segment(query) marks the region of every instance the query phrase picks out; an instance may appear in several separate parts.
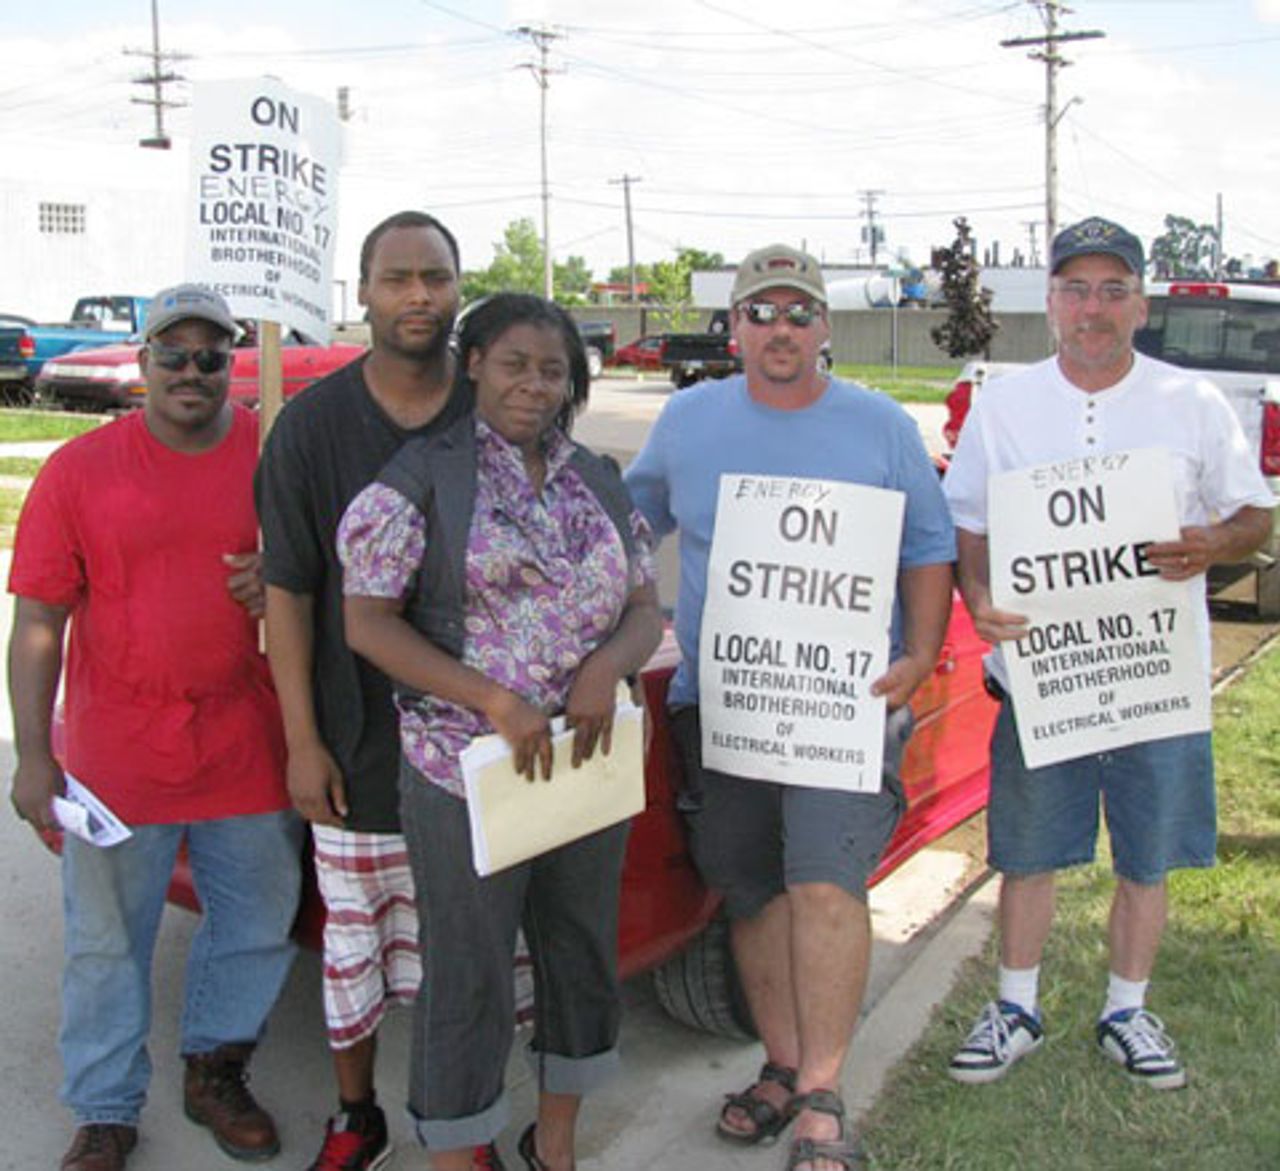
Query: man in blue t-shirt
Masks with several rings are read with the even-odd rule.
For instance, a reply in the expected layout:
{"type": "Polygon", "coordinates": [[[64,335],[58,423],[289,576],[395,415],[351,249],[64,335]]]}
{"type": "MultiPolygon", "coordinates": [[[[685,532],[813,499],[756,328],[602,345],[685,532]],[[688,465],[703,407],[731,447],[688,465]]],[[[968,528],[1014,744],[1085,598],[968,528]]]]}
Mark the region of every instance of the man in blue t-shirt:
{"type": "Polygon", "coordinates": [[[950,613],[954,532],[935,472],[910,417],[879,393],[819,373],[818,354],[830,335],[825,286],[817,261],[802,252],[777,244],[752,253],[739,267],[732,294],[731,326],[744,361],[744,375],[684,391],[670,400],[625,478],[636,503],[659,537],[679,528],[681,563],[675,627],[682,655],[668,699],[686,763],[685,804],[694,856],[706,882],[725,895],[735,960],[767,1057],[756,1084],[729,1097],[716,1125],[720,1137],[745,1145],[773,1139],[794,1119],[797,1133],[791,1164],[799,1171],[853,1163],[857,1153],[839,1095],[841,1072],[860,1009],[871,946],[865,887],[905,805],[897,769],[910,727],[909,698],[933,668],[950,613]],[[876,793],[777,782],[701,767],[698,701],[700,638],[721,476],[732,473],[832,480],[898,491],[905,498],[888,670],[870,689],[887,700],[883,782],[876,793]]]}

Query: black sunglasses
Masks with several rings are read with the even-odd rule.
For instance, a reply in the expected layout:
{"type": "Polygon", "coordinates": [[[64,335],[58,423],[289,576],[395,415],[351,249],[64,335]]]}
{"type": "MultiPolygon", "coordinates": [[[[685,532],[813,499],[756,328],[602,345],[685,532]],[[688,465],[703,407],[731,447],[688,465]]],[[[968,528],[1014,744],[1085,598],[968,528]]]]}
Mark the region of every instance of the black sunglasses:
{"type": "Polygon", "coordinates": [[[153,361],[162,369],[173,372],[179,372],[185,369],[188,363],[193,363],[201,374],[210,375],[224,370],[228,365],[232,356],[229,350],[206,348],[190,350],[180,347],[156,343],[150,343],[148,349],[153,361]]]}
{"type": "Polygon", "coordinates": [[[784,317],[792,325],[803,328],[809,326],[818,314],[818,310],[814,306],[795,303],[783,307],[771,302],[750,302],[742,306],[747,318],[754,325],[770,325],[784,317]]]}

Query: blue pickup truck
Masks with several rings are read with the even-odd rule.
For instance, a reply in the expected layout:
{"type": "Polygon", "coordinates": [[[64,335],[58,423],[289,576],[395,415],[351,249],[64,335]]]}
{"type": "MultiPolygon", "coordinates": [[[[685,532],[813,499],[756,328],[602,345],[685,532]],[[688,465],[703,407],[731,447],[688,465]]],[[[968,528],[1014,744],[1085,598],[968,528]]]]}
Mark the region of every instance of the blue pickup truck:
{"type": "Polygon", "coordinates": [[[141,332],[149,298],[129,295],[96,295],[83,297],[76,301],[70,320],[64,324],[34,324],[26,326],[26,332],[33,344],[25,358],[28,385],[33,386],[37,374],[46,361],[75,351],[94,348],[125,340],[141,332]]]}
{"type": "Polygon", "coordinates": [[[27,367],[27,358],[33,353],[34,345],[28,330],[35,324],[24,318],[0,313],[0,402],[7,403],[22,402],[27,396],[30,383],[27,367]]]}

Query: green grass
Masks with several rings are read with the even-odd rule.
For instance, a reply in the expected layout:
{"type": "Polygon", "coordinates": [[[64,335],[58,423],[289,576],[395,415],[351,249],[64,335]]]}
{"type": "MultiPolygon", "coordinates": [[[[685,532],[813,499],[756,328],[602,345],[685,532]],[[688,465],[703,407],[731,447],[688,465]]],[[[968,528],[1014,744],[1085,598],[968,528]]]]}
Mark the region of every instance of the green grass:
{"type": "Polygon", "coordinates": [[[0,442],[21,442],[63,439],[73,437],[94,429],[104,421],[103,417],[47,410],[0,409],[0,442]]]}
{"type": "Polygon", "coordinates": [[[25,489],[0,487],[0,549],[12,549],[15,528],[25,495],[25,489]]]}
{"type": "Polygon", "coordinates": [[[44,463],[44,459],[25,457],[0,457],[0,476],[9,476],[33,478],[44,463]]]}
{"type": "Polygon", "coordinates": [[[1060,882],[1057,920],[1046,952],[1040,981],[1048,1044],[1000,1082],[980,1087],[958,1085],[945,1076],[946,1063],[994,988],[995,940],[981,960],[970,963],[919,1043],[894,1071],[866,1126],[865,1139],[878,1167],[906,1171],[1006,1171],[1015,1167],[1051,1171],[1195,1168],[1199,1171],[1274,1171],[1280,1161],[1280,842],[1280,655],[1274,651],[1255,662],[1243,679],[1214,702],[1220,809],[1219,865],[1211,870],[1178,872],[1170,878],[1171,913],[1148,1002],[1177,1039],[1191,1079],[1186,1091],[1160,1093],[1131,1083],[1095,1050],[1092,1028],[1104,992],[1106,964],[1105,930],[1112,885],[1106,862],[1073,871],[1060,882]]]}
{"type": "Polygon", "coordinates": [[[919,367],[899,366],[896,371],[890,366],[838,363],[834,369],[838,375],[884,392],[900,402],[943,402],[950,391],[961,367],[919,367]]]}

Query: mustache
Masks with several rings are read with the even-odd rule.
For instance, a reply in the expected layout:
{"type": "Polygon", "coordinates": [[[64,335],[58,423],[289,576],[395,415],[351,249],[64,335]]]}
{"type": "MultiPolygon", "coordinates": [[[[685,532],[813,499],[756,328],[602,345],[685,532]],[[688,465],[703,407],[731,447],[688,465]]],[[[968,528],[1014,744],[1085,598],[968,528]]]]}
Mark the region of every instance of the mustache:
{"type": "Polygon", "coordinates": [[[217,392],[215,388],[200,380],[193,380],[187,379],[170,385],[168,389],[170,393],[176,393],[184,391],[191,391],[207,398],[215,397],[217,392]]]}

